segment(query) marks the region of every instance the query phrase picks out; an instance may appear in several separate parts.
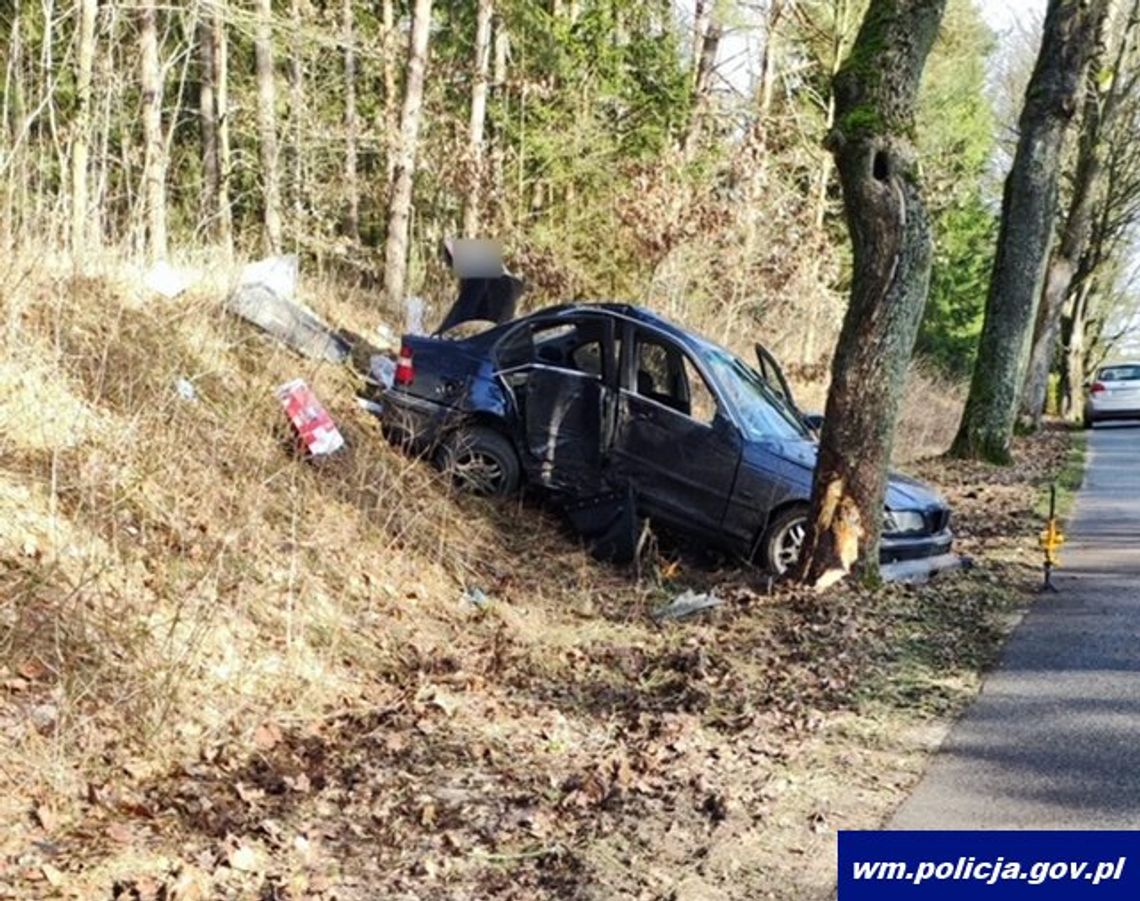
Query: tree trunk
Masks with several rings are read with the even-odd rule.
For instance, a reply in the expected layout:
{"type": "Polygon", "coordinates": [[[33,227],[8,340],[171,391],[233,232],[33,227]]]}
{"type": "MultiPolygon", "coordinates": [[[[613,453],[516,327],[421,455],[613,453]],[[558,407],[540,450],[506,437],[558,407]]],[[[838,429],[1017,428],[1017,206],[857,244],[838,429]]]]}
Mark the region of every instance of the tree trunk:
{"type": "Polygon", "coordinates": [[[1065,132],[1075,112],[1095,38],[1108,7],[1108,0],[1050,0],[1045,21],[1042,43],[1019,121],[1019,139],[1013,163],[1005,184],[997,249],[986,305],[985,318],[967,402],[951,454],[955,456],[1006,464],[1012,460],[1010,447],[1040,289],[1053,229],[1062,148],[1065,132]]]}
{"type": "Polygon", "coordinates": [[[272,26],[272,0],[256,0],[255,48],[257,91],[257,115],[263,190],[263,217],[266,247],[271,254],[280,253],[283,245],[283,232],[280,201],[280,174],[278,170],[278,148],[272,26]]]}
{"type": "Polygon", "coordinates": [[[226,11],[225,0],[217,0],[213,10],[211,25],[212,57],[214,68],[214,84],[218,162],[217,225],[215,234],[227,257],[233,256],[233,236],[232,213],[229,186],[231,163],[228,94],[228,44],[225,19],[226,11]]]}
{"type": "Polygon", "coordinates": [[[477,237],[480,224],[480,202],[484,184],[484,138],[491,53],[491,31],[493,12],[493,0],[479,0],[476,15],[475,57],[471,96],[468,143],[469,164],[471,168],[470,181],[463,211],[463,234],[469,238],[477,237]]]}
{"type": "Polygon", "coordinates": [[[381,128],[385,162],[386,182],[390,191],[394,180],[398,147],[397,82],[397,69],[396,50],[397,46],[394,7],[394,0],[382,0],[382,30],[383,75],[384,93],[383,116],[381,128]]]}
{"type": "Polygon", "coordinates": [[[388,226],[385,254],[385,294],[390,304],[397,305],[403,302],[405,289],[411,208],[419,129],[421,120],[424,78],[430,31],[432,0],[415,0],[411,30],[405,91],[401,117],[400,142],[388,207],[388,226]]]}
{"type": "Polygon", "coordinates": [[[1063,309],[1092,230],[1093,216],[1103,169],[1102,135],[1110,128],[1120,97],[1120,86],[1124,79],[1123,64],[1140,9],[1140,2],[1134,0],[1122,33],[1112,67],[1112,82],[1103,98],[1097,90],[1103,76],[1098,62],[1103,56],[1103,19],[1086,88],[1077,159],[1069,207],[1061,233],[1060,242],[1049,263],[1035,326],[1033,342],[1021,402],[1021,418],[1032,429],[1039,428],[1045,410],[1049,376],[1057,343],[1063,309]]]}
{"type": "Polygon", "coordinates": [[[291,183],[290,188],[293,210],[293,226],[300,234],[305,232],[303,171],[304,167],[303,151],[304,119],[304,54],[303,33],[304,13],[302,9],[302,0],[291,0],[290,15],[292,38],[289,78],[290,97],[289,104],[289,113],[291,129],[291,183]]]}
{"type": "Polygon", "coordinates": [[[1091,278],[1081,284],[1073,303],[1073,310],[1069,330],[1069,338],[1065,351],[1064,389],[1063,393],[1062,412],[1065,419],[1070,422],[1080,422],[1083,417],[1083,398],[1085,377],[1086,345],[1085,337],[1088,306],[1094,283],[1091,278]]]}
{"type": "Polygon", "coordinates": [[[95,28],[98,0],[80,0],[76,58],[76,111],[73,126],[71,169],[72,180],[71,239],[72,254],[77,261],[83,259],[88,241],[89,205],[88,201],[89,157],[91,122],[91,87],[95,50],[95,28]]]}
{"type": "Polygon", "coordinates": [[[204,19],[198,24],[198,36],[200,71],[199,114],[202,145],[204,188],[200,215],[206,226],[207,234],[216,237],[219,209],[218,197],[220,180],[217,129],[218,121],[214,81],[216,76],[216,67],[211,23],[204,19]]]}
{"type": "Polygon", "coordinates": [[[146,0],[140,10],[140,52],[143,130],[144,134],[144,193],[146,212],[148,254],[152,260],[163,260],[167,254],[166,191],[165,185],[166,173],[165,145],[161,122],[163,95],[163,78],[158,55],[156,6],[153,0],[146,0]]]}
{"type": "Polygon", "coordinates": [[[345,187],[347,198],[347,205],[345,221],[345,234],[355,242],[359,242],[359,192],[357,170],[358,142],[358,128],[356,102],[356,70],[355,31],[353,0],[342,0],[342,22],[344,50],[345,104],[344,116],[346,137],[345,164],[345,187]]]}
{"type": "Polygon", "coordinates": [[[872,0],[852,49],[835,79],[836,123],[828,137],[842,187],[846,217],[854,251],[850,302],[836,350],[813,487],[809,527],[800,562],[799,577],[821,590],[842,578],[859,559],[865,577],[876,580],[887,473],[904,381],[928,292],[932,254],[930,227],[920,188],[916,152],[912,142],[915,125],[915,104],[922,73],[944,12],[946,0],[872,0]]]}
{"type": "Polygon", "coordinates": [[[723,28],[715,10],[711,7],[706,15],[708,20],[701,25],[700,38],[694,72],[693,101],[689,123],[682,142],[682,147],[686,157],[691,156],[699,142],[707,111],[715,67],[723,32],[723,28]]]}

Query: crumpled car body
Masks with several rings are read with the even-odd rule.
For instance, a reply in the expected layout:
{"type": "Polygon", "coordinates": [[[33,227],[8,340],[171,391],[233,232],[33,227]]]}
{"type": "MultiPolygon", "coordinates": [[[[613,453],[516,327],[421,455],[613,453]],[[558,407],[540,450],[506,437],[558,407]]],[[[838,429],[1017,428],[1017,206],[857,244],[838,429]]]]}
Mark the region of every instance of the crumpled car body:
{"type": "MultiPolygon", "coordinates": [[[[405,335],[393,384],[376,386],[369,399],[392,434],[461,468],[484,451],[498,480],[481,484],[487,493],[508,493],[527,483],[580,506],[585,499],[629,492],[636,498],[637,513],[688,539],[757,561],[779,574],[791,568],[802,541],[818,448],[784,381],[760,373],[775,361],[763,351],[756,369],[721,347],[645,309],[624,304],[604,303],[550,307],[460,340],[405,335]]],[[[882,557],[885,562],[946,554],[952,542],[947,506],[929,487],[892,473],[887,494],[882,557]]]]}

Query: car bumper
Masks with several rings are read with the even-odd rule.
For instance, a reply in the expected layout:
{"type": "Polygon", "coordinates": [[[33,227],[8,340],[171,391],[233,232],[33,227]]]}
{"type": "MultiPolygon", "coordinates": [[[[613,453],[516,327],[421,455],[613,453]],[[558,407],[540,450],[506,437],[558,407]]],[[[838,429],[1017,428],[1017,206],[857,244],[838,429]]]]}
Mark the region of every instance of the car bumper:
{"type": "Polygon", "coordinates": [[[901,561],[914,560],[931,557],[936,557],[949,553],[953,540],[953,533],[948,528],[935,534],[895,536],[887,535],[883,536],[880,546],[880,562],[886,564],[901,561]]]}
{"type": "Polygon", "coordinates": [[[451,409],[443,405],[391,388],[377,387],[358,397],[362,406],[380,419],[385,431],[402,442],[418,447],[429,447],[437,441],[445,430],[445,424],[451,409]]]}
{"type": "Polygon", "coordinates": [[[1086,405],[1085,418],[1090,422],[1101,422],[1113,420],[1133,420],[1140,419],[1140,405],[1116,406],[1104,406],[1091,404],[1086,405]]]}

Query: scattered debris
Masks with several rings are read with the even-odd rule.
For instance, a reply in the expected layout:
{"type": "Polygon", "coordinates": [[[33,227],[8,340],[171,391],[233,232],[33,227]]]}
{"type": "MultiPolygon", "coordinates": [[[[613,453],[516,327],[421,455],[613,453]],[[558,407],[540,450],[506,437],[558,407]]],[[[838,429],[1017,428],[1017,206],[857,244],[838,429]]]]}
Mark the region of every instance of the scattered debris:
{"type": "Polygon", "coordinates": [[[371,357],[368,377],[370,381],[385,388],[390,388],[394,383],[397,365],[396,359],[383,355],[375,355],[371,357]]]}
{"type": "Polygon", "coordinates": [[[973,559],[952,552],[938,556],[905,561],[899,561],[881,566],[880,571],[881,578],[886,582],[911,583],[923,583],[940,573],[973,568],[973,559]]]}
{"type": "Polygon", "coordinates": [[[334,453],[345,445],[344,439],[327,411],[303,379],[295,379],[277,388],[276,393],[299,436],[311,456],[319,456],[334,453]]]}
{"type": "Polygon", "coordinates": [[[194,385],[188,378],[180,377],[175,381],[175,389],[179,397],[185,401],[194,402],[198,400],[198,396],[197,391],[194,385]]]}
{"type": "Polygon", "coordinates": [[[694,614],[719,607],[725,604],[725,600],[710,592],[699,594],[689,589],[673,599],[672,602],[654,611],[653,618],[658,622],[685,618],[694,614]]]}
{"type": "Polygon", "coordinates": [[[399,337],[391,327],[386,323],[380,323],[376,329],[377,347],[382,350],[387,349],[397,349],[399,344],[399,337]]]}
{"type": "Polygon", "coordinates": [[[475,587],[465,589],[460,600],[460,608],[464,611],[470,611],[474,610],[481,611],[487,609],[490,604],[490,599],[481,588],[475,587]]]}
{"type": "Polygon", "coordinates": [[[175,268],[165,261],[158,261],[144,275],[143,282],[146,288],[158,294],[167,300],[171,300],[182,294],[197,282],[199,278],[199,274],[191,270],[175,268]]]}
{"type": "MultiPolygon", "coordinates": [[[[425,314],[425,304],[422,298],[415,296],[405,299],[405,330],[407,334],[420,335],[425,334],[424,318],[425,314]]],[[[392,342],[394,347],[396,342],[392,342]]]]}
{"type": "Polygon", "coordinates": [[[293,300],[296,288],[298,263],[295,256],[271,258],[247,265],[243,270],[239,284],[224,303],[227,311],[253,324],[308,358],[337,363],[342,363],[350,357],[351,345],[310,311],[293,300]]]}

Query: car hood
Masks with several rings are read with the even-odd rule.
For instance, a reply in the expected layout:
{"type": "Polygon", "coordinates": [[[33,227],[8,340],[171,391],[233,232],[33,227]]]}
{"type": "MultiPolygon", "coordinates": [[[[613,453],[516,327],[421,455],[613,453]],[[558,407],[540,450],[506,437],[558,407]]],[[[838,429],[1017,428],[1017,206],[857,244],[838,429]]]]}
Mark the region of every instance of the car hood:
{"type": "MultiPolygon", "coordinates": [[[[891,470],[888,475],[888,482],[885,503],[888,510],[922,510],[945,507],[945,502],[932,488],[913,478],[891,470]]],[[[802,467],[809,472],[814,471],[818,457],[818,444],[806,439],[788,439],[773,443],[767,449],[784,460],[802,467]]]]}

